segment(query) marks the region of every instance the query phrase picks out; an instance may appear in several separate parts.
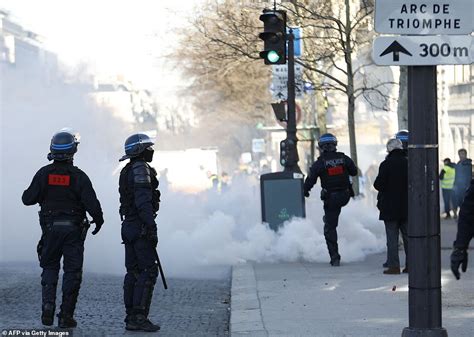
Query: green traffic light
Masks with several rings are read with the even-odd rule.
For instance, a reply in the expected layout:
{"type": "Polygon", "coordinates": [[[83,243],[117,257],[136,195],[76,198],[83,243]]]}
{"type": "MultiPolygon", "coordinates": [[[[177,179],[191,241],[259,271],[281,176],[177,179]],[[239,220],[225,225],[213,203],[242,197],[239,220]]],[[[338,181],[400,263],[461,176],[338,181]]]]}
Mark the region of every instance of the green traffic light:
{"type": "Polygon", "coordinates": [[[280,58],[280,56],[277,52],[272,50],[267,53],[267,58],[269,62],[274,63],[278,62],[280,58]]]}

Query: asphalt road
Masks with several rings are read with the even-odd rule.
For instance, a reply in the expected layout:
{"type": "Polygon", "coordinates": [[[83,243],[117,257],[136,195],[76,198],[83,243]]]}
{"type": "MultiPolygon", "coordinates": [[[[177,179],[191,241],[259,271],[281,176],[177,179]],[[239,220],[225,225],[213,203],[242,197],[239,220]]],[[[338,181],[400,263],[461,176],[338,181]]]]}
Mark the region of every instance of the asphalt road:
{"type": "MultiPolygon", "coordinates": [[[[163,290],[160,278],[156,285],[150,316],[152,321],[161,325],[158,336],[229,336],[230,298],[230,278],[219,280],[168,279],[168,290],[163,290]]],[[[93,274],[85,272],[75,317],[78,322],[78,327],[74,331],[74,336],[139,336],[144,335],[149,336],[155,334],[130,332],[125,331],[123,320],[125,315],[122,299],[122,286],[123,276],[93,274]]],[[[32,264],[24,264],[0,263],[0,331],[6,329],[42,329],[40,318],[41,302],[40,268],[32,264]]],[[[61,297],[61,281],[58,287],[58,303],[61,297]]]]}

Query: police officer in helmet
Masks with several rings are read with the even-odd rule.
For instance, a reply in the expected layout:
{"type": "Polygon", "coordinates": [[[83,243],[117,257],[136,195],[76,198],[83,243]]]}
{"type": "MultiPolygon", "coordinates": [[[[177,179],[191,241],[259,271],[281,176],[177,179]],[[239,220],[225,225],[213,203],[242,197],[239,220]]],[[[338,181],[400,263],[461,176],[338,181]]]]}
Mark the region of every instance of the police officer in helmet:
{"type": "Polygon", "coordinates": [[[152,160],[154,151],[152,147],[154,143],[146,134],[134,134],[127,138],[125,145],[125,154],[119,161],[130,159],[129,163],[121,170],[119,183],[120,201],[120,214],[123,221],[122,226],[122,238],[125,245],[125,263],[127,272],[124,279],[124,300],[126,312],[126,330],[155,332],[161,328],[157,325],[152,323],[148,318],[154,287],[158,274],[157,256],[156,249],[158,241],[157,228],[155,221],[156,214],[159,208],[160,196],[156,171],[149,164],[152,160]]]}
{"type": "Polygon", "coordinates": [[[319,140],[318,144],[321,154],[317,161],[311,166],[309,174],[304,183],[304,192],[306,197],[309,197],[309,192],[316,183],[319,176],[321,182],[322,190],[321,195],[321,199],[324,203],[324,210],[325,214],[323,218],[324,224],[324,233],[330,257],[330,262],[332,266],[339,266],[341,258],[338,251],[337,234],[337,229],[339,215],[343,206],[345,206],[353,195],[352,187],[349,176],[357,176],[357,168],[352,159],[347,156],[343,153],[337,151],[337,138],[333,135],[328,133],[322,135],[319,140]]]}
{"type": "Polygon", "coordinates": [[[408,149],[409,135],[409,131],[404,129],[403,129],[401,130],[400,130],[396,133],[395,138],[400,140],[402,143],[403,149],[403,153],[406,155],[404,156],[408,156],[408,149]]]}
{"type": "Polygon", "coordinates": [[[37,248],[38,255],[43,272],[41,276],[42,294],[42,323],[48,326],[53,325],[54,321],[56,294],[61,258],[63,258],[63,265],[62,302],[58,316],[58,327],[63,328],[72,328],[77,326],[77,322],[73,318],[82,278],[84,242],[89,224],[86,217],[86,211],[91,215],[95,224],[95,229],[92,234],[97,234],[104,222],[102,209],[88,176],[73,164],[74,155],[77,151],[78,139],[68,129],[64,129],[54,135],[51,141],[48,158],[52,163],[41,168],[35,175],[29,187],[23,193],[22,200],[25,205],[41,205],[39,214],[42,236],[37,248]]]}

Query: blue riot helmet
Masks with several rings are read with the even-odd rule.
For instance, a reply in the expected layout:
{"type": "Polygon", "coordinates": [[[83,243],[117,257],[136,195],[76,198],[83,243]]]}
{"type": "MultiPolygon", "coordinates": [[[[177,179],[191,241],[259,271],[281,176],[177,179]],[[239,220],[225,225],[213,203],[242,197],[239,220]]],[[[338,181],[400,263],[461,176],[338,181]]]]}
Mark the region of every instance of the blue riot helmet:
{"type": "Polygon", "coordinates": [[[320,149],[324,152],[332,152],[336,151],[337,143],[337,139],[334,135],[330,133],[326,133],[321,136],[318,142],[318,145],[320,149]]]}
{"type": "Polygon", "coordinates": [[[77,147],[79,143],[78,138],[70,129],[65,128],[54,134],[51,140],[50,147],[50,152],[48,155],[48,160],[65,161],[72,160],[74,155],[77,151],[77,147]]]}
{"type": "Polygon", "coordinates": [[[395,136],[395,138],[400,140],[402,142],[403,148],[404,150],[408,149],[409,133],[409,131],[407,130],[399,130],[395,136]]]}
{"type": "Polygon", "coordinates": [[[152,147],[154,143],[148,135],[139,133],[138,134],[134,134],[128,137],[125,142],[124,146],[125,154],[120,160],[120,161],[141,156],[148,162],[151,162],[153,155],[154,151],[152,147]]]}

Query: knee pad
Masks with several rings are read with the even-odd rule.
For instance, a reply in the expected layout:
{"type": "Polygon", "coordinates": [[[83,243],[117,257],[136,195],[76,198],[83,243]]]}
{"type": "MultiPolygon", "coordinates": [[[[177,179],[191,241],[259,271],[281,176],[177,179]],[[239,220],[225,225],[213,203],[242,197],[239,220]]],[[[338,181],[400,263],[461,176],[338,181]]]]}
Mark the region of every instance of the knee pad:
{"type": "Polygon", "coordinates": [[[150,285],[154,285],[158,276],[158,268],[156,264],[154,264],[143,271],[143,277],[144,275],[143,282],[144,284],[148,286],[150,285]]]}
{"type": "Polygon", "coordinates": [[[137,281],[138,275],[139,275],[139,271],[135,269],[133,270],[128,270],[124,278],[124,288],[129,286],[133,287],[137,281]]]}
{"type": "Polygon", "coordinates": [[[63,293],[68,293],[66,294],[74,293],[78,292],[80,288],[82,280],[82,271],[78,271],[80,272],[72,272],[66,273],[63,282],[63,293]]]}
{"type": "Polygon", "coordinates": [[[51,285],[56,286],[58,282],[59,274],[59,270],[54,270],[44,269],[41,275],[41,284],[42,286],[51,285]]]}

